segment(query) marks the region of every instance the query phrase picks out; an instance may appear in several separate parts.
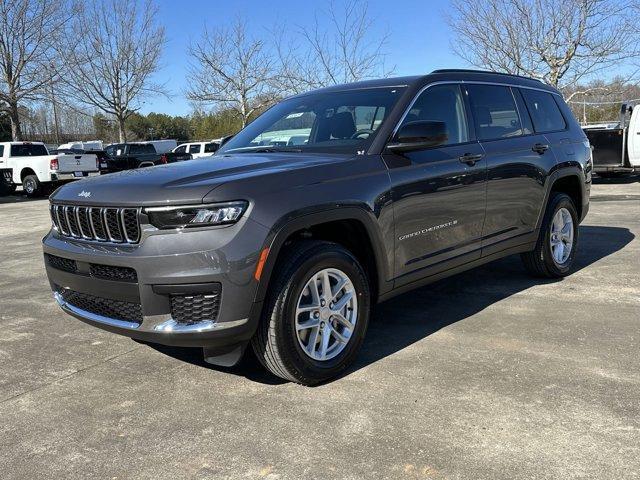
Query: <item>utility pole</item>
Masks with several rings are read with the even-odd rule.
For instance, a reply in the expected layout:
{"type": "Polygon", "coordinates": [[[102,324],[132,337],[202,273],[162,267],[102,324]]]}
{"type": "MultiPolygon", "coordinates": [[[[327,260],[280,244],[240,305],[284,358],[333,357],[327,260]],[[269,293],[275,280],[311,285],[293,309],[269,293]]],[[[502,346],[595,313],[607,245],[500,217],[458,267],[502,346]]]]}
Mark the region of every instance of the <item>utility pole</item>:
{"type": "Polygon", "coordinates": [[[59,125],[58,121],[57,106],[55,98],[54,90],[53,86],[54,74],[54,66],[53,61],[50,65],[51,70],[50,71],[50,89],[51,99],[53,110],[54,120],[54,124],[55,140],[58,145],[61,143],[60,138],[59,125]]]}

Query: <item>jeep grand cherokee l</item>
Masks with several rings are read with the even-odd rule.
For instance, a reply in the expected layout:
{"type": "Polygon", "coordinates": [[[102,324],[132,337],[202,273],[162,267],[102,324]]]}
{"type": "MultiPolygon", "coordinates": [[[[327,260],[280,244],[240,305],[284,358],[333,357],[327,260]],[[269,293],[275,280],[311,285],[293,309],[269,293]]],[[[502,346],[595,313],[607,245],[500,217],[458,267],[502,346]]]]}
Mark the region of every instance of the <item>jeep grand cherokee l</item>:
{"type": "Polygon", "coordinates": [[[46,268],[55,298],[64,311],[89,324],[142,341],[169,345],[202,347],[206,361],[221,365],[235,365],[249,345],[268,371],[285,379],[309,385],[331,378],[353,361],[365,335],[372,305],[441,278],[508,255],[520,254],[528,271],[539,277],[562,277],[571,272],[578,246],[578,226],[588,211],[592,168],[588,141],[557,90],[533,79],[485,72],[445,70],[422,76],[369,81],[332,87],[288,98],[267,111],[221,147],[213,158],[123,172],[66,185],[51,196],[52,229],[43,240],[46,268]]]}

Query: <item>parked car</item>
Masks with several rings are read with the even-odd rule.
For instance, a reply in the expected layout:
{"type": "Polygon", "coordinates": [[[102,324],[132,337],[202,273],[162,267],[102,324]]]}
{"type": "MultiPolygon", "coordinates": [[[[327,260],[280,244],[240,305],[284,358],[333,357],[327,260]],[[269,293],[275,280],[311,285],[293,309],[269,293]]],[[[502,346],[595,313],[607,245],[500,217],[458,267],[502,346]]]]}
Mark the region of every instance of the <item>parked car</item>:
{"type": "Polygon", "coordinates": [[[587,138],[557,90],[538,81],[516,76],[464,70],[441,70],[425,76],[382,79],[332,87],[286,99],[260,116],[222,146],[213,158],[87,180],[62,187],[50,201],[53,227],[43,240],[47,272],[55,298],[63,310],[89,324],[145,342],[202,348],[207,362],[229,366],[238,362],[249,344],[268,371],[284,379],[310,385],[332,378],[353,362],[364,339],[372,305],[434,281],[508,255],[521,254],[526,270],[538,277],[559,278],[571,273],[579,244],[578,226],[588,212],[591,181],[591,152],[587,138]],[[264,138],[307,127],[309,137],[293,146],[260,144],[264,138]]]}
{"type": "Polygon", "coordinates": [[[183,154],[187,153],[192,155],[193,158],[198,158],[211,156],[217,151],[219,147],[219,143],[214,141],[208,142],[193,142],[185,143],[181,144],[172,150],[175,153],[179,154],[183,154]]]}
{"type": "Polygon", "coordinates": [[[100,161],[100,169],[101,173],[110,173],[124,170],[128,170],[188,160],[193,157],[189,154],[180,154],[169,152],[161,153],[157,152],[153,143],[147,142],[142,142],[138,143],[125,143],[111,144],[105,148],[105,155],[100,161]]]}
{"type": "Polygon", "coordinates": [[[602,177],[623,172],[629,172],[640,171],[640,110],[635,103],[623,103],[620,110],[620,118],[615,122],[608,122],[583,126],[585,132],[593,149],[594,170],[602,177]]]}
{"type": "Polygon", "coordinates": [[[34,197],[51,190],[63,182],[99,174],[96,155],[90,154],[59,153],[55,155],[50,154],[43,142],[2,142],[0,146],[0,170],[2,174],[0,185],[0,194],[6,195],[14,192],[18,185],[22,185],[24,192],[29,196],[34,197]]]}

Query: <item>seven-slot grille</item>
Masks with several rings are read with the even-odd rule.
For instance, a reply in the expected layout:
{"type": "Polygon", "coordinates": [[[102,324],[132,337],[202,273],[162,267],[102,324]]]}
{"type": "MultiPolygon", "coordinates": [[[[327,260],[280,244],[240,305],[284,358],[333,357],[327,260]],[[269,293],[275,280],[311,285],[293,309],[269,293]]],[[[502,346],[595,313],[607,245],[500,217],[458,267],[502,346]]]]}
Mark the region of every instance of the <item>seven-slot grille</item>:
{"type": "Polygon", "coordinates": [[[97,241],[134,244],[140,241],[139,209],[131,208],[89,207],[52,204],[50,208],[51,215],[54,226],[61,235],[74,238],[97,241]]]}

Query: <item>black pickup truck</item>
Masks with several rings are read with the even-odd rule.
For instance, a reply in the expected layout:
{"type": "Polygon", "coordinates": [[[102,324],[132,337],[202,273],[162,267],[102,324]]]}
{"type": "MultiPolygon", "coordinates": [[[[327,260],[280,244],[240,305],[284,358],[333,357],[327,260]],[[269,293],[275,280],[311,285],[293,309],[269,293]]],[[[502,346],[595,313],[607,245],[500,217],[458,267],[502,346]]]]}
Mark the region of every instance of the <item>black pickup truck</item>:
{"type": "Polygon", "coordinates": [[[181,154],[172,152],[158,153],[152,143],[120,143],[110,145],[105,148],[104,155],[100,155],[100,172],[104,174],[114,172],[170,163],[192,159],[192,155],[188,153],[181,154]]]}

